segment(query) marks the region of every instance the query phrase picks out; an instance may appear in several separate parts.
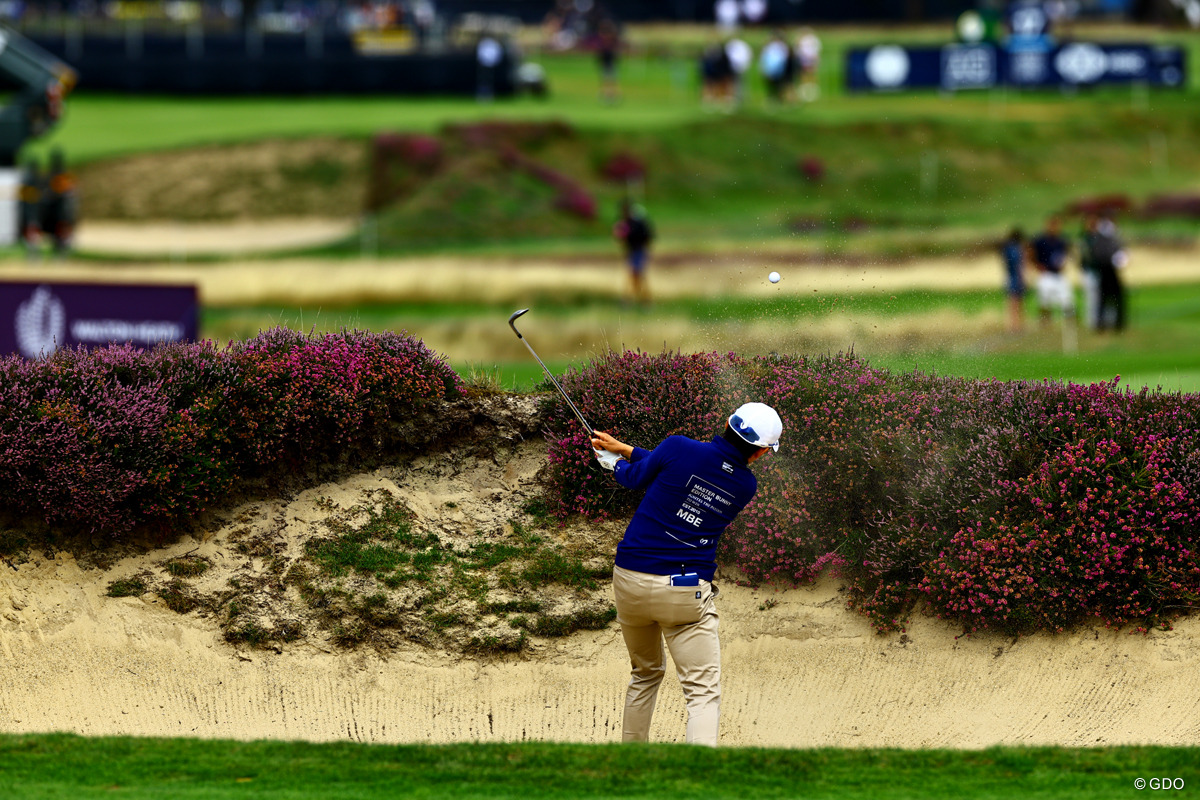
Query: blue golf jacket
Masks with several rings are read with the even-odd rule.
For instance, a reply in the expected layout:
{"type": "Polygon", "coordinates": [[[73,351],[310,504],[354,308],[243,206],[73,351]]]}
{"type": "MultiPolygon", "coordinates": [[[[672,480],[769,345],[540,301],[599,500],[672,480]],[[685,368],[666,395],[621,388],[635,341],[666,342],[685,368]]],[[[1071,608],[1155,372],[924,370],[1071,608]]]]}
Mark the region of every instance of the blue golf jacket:
{"type": "Polygon", "coordinates": [[[757,489],[757,482],[744,457],[729,443],[719,436],[706,443],[682,436],[671,436],[662,441],[653,451],[635,447],[629,460],[618,461],[614,471],[616,482],[629,489],[647,489],[617,549],[615,563],[622,568],[650,574],[670,575],[694,572],[702,579],[711,581],[716,567],[715,552],[722,532],[753,497],[757,489]]]}

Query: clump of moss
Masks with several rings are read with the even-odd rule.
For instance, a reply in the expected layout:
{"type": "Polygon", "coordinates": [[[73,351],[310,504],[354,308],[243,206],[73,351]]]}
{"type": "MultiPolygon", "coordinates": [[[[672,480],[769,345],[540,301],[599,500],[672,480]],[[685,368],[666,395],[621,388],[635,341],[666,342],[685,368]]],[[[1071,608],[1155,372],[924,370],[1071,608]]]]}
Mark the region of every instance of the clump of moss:
{"type": "Polygon", "coordinates": [[[106,595],[110,597],[123,597],[140,596],[146,593],[147,587],[145,580],[142,576],[134,576],[136,577],[119,579],[113,581],[107,586],[106,595]]]}

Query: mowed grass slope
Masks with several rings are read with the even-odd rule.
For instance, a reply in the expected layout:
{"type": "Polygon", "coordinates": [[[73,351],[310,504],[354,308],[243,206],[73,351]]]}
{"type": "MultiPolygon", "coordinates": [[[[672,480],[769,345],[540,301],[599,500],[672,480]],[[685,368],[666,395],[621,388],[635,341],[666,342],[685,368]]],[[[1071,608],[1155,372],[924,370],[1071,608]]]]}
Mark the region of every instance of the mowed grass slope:
{"type": "MultiPolygon", "coordinates": [[[[944,100],[923,117],[895,116],[886,111],[896,98],[832,98],[829,103],[877,101],[883,104],[869,117],[842,122],[795,107],[773,115],[756,109],[732,116],[697,113],[695,98],[680,98],[679,105],[689,110],[668,126],[639,127],[633,101],[609,112],[622,127],[576,125],[574,132],[525,147],[524,154],[579,183],[597,200],[597,217],[585,221],[554,208],[555,191],[506,164],[500,152],[442,136],[446,155],[441,171],[423,180],[368,222],[363,234],[314,254],[334,256],[440,252],[502,254],[603,252],[612,247],[610,227],[626,187],[603,179],[602,168],[612,156],[629,152],[648,165],[647,180],[634,194],[646,204],[659,234],[658,247],[668,251],[790,249],[835,259],[865,253],[905,256],[977,250],[999,239],[1015,223],[1034,230],[1046,216],[1081,198],[1121,192],[1137,204],[1153,194],[1198,191],[1200,119],[1194,112],[1194,95],[1155,94],[1155,106],[1139,110],[1111,97],[1025,98],[1009,102],[1010,115],[1001,116],[977,95],[944,100]],[[821,164],[819,178],[803,171],[809,159],[821,164]]],[[[278,110],[344,121],[333,133],[344,143],[309,165],[249,164],[231,142],[205,150],[202,169],[213,194],[198,197],[165,168],[150,171],[138,182],[117,179],[100,165],[81,167],[86,209],[155,209],[164,217],[203,221],[288,215],[288,198],[295,198],[294,216],[360,217],[367,192],[365,170],[346,165],[366,163],[369,135],[384,130],[414,131],[407,106],[394,104],[377,119],[378,99],[289,101],[278,110]],[[239,195],[256,198],[239,209],[228,202],[239,195]],[[269,198],[242,188],[275,186],[269,198]]],[[[267,137],[268,131],[242,127],[242,116],[254,117],[264,109],[230,100],[150,101],[79,97],[75,108],[97,112],[92,123],[81,119],[63,130],[102,132],[107,119],[153,110],[184,128],[201,104],[214,121],[248,137],[267,137]]],[[[1123,221],[1133,234],[1195,239],[1197,223],[1184,220],[1145,222],[1133,217],[1123,221]]],[[[535,118],[559,116],[519,101],[490,116],[515,118],[517,108],[535,118]]],[[[443,122],[479,119],[477,108],[447,109],[443,122]]],[[[166,146],[172,127],[146,149],[166,146]]]]}
{"type": "MultiPolygon", "coordinates": [[[[457,252],[576,252],[609,247],[609,224],[624,188],[605,183],[598,168],[609,155],[626,150],[651,165],[644,195],[667,249],[744,248],[780,243],[833,256],[865,251],[913,254],[979,247],[1015,223],[1034,227],[1045,214],[1080,196],[1121,191],[1141,200],[1150,193],[1195,190],[1200,166],[1200,118],[1193,112],[1200,88],[1135,92],[1126,88],[1076,92],[848,95],[840,89],[846,49],[883,41],[946,42],[952,37],[950,27],[908,30],[826,30],[820,102],[768,110],[757,74],[749,76],[746,108],[731,116],[704,109],[698,99],[695,56],[712,33],[695,29],[633,29],[631,51],[621,64],[623,101],[614,107],[599,103],[595,60],[587,54],[529,54],[546,66],[553,92],[548,100],[521,98],[481,104],[470,98],[319,97],[283,98],[177,98],[76,94],[69,101],[67,121],[31,153],[60,144],[75,165],[157,151],[281,138],[344,137],[348,147],[365,148],[368,137],[382,131],[436,132],[449,122],[565,120],[579,135],[537,148],[530,155],[583,183],[599,200],[600,218],[584,226],[551,211],[549,221],[526,225],[511,214],[482,213],[511,203],[550,206],[528,179],[502,168],[495,154],[478,153],[447,166],[442,176],[382,215],[372,238],[390,253],[432,249],[457,252]],[[827,167],[821,180],[805,179],[796,162],[812,155],[827,167]]],[[[1079,36],[1183,42],[1200,61],[1196,38],[1149,29],[1101,28],[1080,30],[1079,36]]],[[[270,178],[282,198],[320,187],[323,171],[270,178]]],[[[188,197],[188,218],[217,218],[231,210],[188,197]]],[[[1145,228],[1157,234],[1195,236],[1194,224],[1166,223],[1145,228]]],[[[328,213],[353,217],[363,211],[340,199],[328,213]]],[[[225,169],[219,148],[206,159],[213,175],[225,169]]],[[[356,254],[362,242],[357,239],[326,254],[356,254]]],[[[85,204],[105,189],[104,184],[86,187],[85,204]]],[[[247,170],[241,180],[262,183],[264,176],[247,170]]],[[[226,198],[237,189],[230,181],[218,181],[226,198]]],[[[281,214],[280,203],[259,203],[281,214]]]]}
{"type": "Polygon", "coordinates": [[[467,744],[440,746],[239,742],[181,739],[90,738],[55,734],[0,736],[0,791],[13,800],[124,797],[132,800],[262,798],[366,800],[370,798],[652,798],[697,797],[736,800],[751,798],[827,798],[831,800],[873,800],[877,798],[960,798],[970,800],[1021,798],[1124,798],[1137,794],[1136,779],[1183,779],[1185,791],[1155,791],[1155,796],[1183,796],[1195,774],[1196,748],[1112,747],[1089,749],[1041,748],[993,748],[977,751],[707,749],[677,745],[467,744]]]}

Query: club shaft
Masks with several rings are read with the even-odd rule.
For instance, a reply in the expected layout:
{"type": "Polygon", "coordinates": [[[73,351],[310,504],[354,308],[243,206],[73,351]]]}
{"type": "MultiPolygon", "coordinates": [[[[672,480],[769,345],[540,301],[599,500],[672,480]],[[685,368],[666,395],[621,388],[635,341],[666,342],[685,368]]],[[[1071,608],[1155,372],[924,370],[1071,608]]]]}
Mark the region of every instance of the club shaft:
{"type": "Polygon", "coordinates": [[[574,404],[550,371],[525,338],[518,333],[518,336],[541,366],[546,374],[549,378],[590,436],[594,437],[594,431],[574,404]]]}

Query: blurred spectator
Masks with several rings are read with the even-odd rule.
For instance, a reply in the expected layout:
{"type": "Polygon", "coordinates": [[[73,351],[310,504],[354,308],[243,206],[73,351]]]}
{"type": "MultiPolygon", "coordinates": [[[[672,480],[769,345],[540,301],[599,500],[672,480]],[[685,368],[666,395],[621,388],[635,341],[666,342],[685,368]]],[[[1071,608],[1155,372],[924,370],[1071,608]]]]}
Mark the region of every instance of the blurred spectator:
{"type": "Polygon", "coordinates": [[[800,96],[803,101],[811,102],[819,98],[819,78],[818,73],[821,49],[822,45],[820,40],[812,29],[804,28],[797,41],[796,54],[799,63],[801,80],[800,91],[800,96]]]}
{"type": "Polygon", "coordinates": [[[643,206],[627,201],[622,204],[621,215],[613,230],[614,235],[623,245],[630,274],[632,299],[644,305],[648,304],[650,299],[644,276],[649,248],[654,238],[654,230],[643,206]]]}
{"type": "Polygon", "coordinates": [[[617,70],[617,62],[621,44],[619,27],[611,18],[604,18],[599,24],[596,36],[596,51],[599,64],[601,80],[601,99],[606,103],[612,104],[617,102],[620,98],[617,70]]]}
{"type": "Polygon", "coordinates": [[[1126,323],[1125,292],[1119,273],[1128,264],[1128,256],[1123,243],[1118,235],[1116,225],[1111,219],[1101,218],[1096,225],[1096,236],[1093,243],[1092,256],[1099,283],[1099,303],[1097,313],[1097,329],[1122,331],[1126,323]]]}
{"type": "Polygon", "coordinates": [[[62,151],[56,148],[51,152],[47,188],[41,204],[41,227],[44,234],[50,237],[54,254],[59,257],[65,256],[69,250],[77,219],[77,189],[75,176],[67,170],[62,151]]]}
{"type": "Polygon", "coordinates": [[[424,48],[430,39],[430,35],[436,23],[437,16],[436,9],[432,0],[414,0],[411,7],[411,17],[417,41],[419,47],[424,48]]]}
{"type": "Polygon", "coordinates": [[[706,48],[701,57],[700,65],[702,88],[702,101],[707,106],[723,106],[731,102],[733,74],[727,51],[723,44],[717,43],[706,48]]]}
{"type": "Polygon", "coordinates": [[[545,99],[549,93],[549,89],[544,68],[539,64],[531,62],[524,62],[518,67],[516,75],[518,91],[529,94],[540,99],[545,99]]]}
{"type": "Polygon", "coordinates": [[[1026,288],[1024,273],[1026,258],[1024,235],[1019,228],[1013,228],[1008,237],[1001,246],[1001,254],[1006,272],[1006,291],[1008,299],[1009,331],[1014,334],[1024,331],[1024,303],[1026,288]]]}
{"type": "Polygon", "coordinates": [[[495,39],[489,36],[484,36],[478,42],[476,47],[477,67],[477,101],[486,102],[492,100],[495,94],[496,74],[496,68],[500,63],[503,57],[503,46],[495,39]]]}
{"type": "Polygon", "coordinates": [[[760,23],[765,19],[768,9],[768,4],[767,0],[742,0],[741,5],[741,13],[743,18],[751,25],[756,25],[760,23]]]}
{"type": "Polygon", "coordinates": [[[743,104],[745,96],[745,75],[754,60],[753,48],[743,40],[738,38],[733,38],[726,43],[725,48],[731,70],[731,87],[732,103],[734,107],[739,107],[743,104]]]}
{"type": "Polygon", "coordinates": [[[718,29],[724,34],[730,34],[737,28],[741,11],[740,10],[737,0],[717,0],[714,7],[714,15],[718,29]]]}
{"type": "Polygon", "coordinates": [[[1039,273],[1037,292],[1040,315],[1043,324],[1048,324],[1053,309],[1061,309],[1065,321],[1074,315],[1074,303],[1073,290],[1065,275],[1066,259],[1070,247],[1061,234],[1061,220],[1055,215],[1047,220],[1045,230],[1033,239],[1030,246],[1032,261],[1039,273]]]}
{"type": "Polygon", "coordinates": [[[781,104],[789,100],[794,79],[796,62],[791,49],[778,31],[763,47],[759,60],[759,69],[766,83],[768,103],[781,104]]]}
{"type": "Polygon", "coordinates": [[[18,224],[19,236],[28,256],[32,259],[36,254],[41,243],[42,233],[41,205],[46,191],[45,178],[36,159],[29,158],[22,169],[21,185],[19,189],[18,224]]]}
{"type": "Polygon", "coordinates": [[[584,16],[576,8],[573,0],[557,0],[554,7],[547,15],[544,23],[549,45],[553,50],[569,50],[575,47],[584,36],[586,23],[584,16]]]}
{"type": "Polygon", "coordinates": [[[1081,286],[1083,298],[1083,316],[1086,326],[1090,329],[1096,329],[1099,324],[1100,292],[1095,253],[1098,236],[1097,226],[1099,219],[1095,213],[1085,215],[1080,241],[1080,256],[1081,286]]]}

